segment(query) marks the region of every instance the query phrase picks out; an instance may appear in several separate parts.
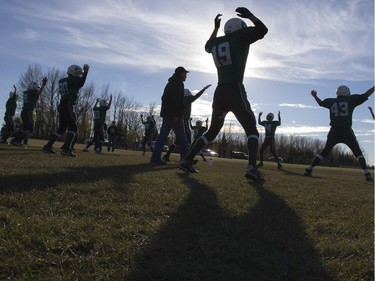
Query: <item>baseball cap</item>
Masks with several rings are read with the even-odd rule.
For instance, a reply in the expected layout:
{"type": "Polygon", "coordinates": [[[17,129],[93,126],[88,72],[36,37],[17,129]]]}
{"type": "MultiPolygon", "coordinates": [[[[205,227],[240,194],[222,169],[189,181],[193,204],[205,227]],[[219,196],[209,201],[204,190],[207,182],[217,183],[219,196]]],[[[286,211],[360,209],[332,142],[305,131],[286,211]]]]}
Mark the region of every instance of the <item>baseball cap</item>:
{"type": "Polygon", "coordinates": [[[184,67],[180,66],[176,68],[175,71],[176,74],[183,73],[189,73],[189,71],[187,71],[184,67]]]}

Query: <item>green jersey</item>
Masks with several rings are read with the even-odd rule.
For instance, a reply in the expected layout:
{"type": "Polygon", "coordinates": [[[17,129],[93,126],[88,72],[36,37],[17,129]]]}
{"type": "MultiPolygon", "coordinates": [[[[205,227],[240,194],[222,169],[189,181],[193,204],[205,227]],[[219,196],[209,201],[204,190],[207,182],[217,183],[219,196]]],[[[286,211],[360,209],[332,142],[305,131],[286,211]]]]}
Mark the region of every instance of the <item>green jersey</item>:
{"type": "Polygon", "coordinates": [[[330,110],[330,126],[351,127],[352,125],[352,114],[355,107],[365,102],[368,98],[363,94],[359,95],[341,96],[335,98],[330,98],[323,100],[320,104],[320,106],[324,107],[330,110]]]}
{"type": "Polygon", "coordinates": [[[107,106],[95,106],[93,109],[94,116],[93,118],[94,124],[98,124],[103,125],[105,124],[106,117],[106,113],[109,109],[109,107],[107,106]]]}
{"type": "Polygon", "coordinates": [[[75,105],[77,101],[80,88],[84,85],[85,81],[85,77],[69,76],[59,80],[59,89],[60,97],[61,95],[60,101],[68,101],[75,105]]]}
{"type": "Polygon", "coordinates": [[[27,90],[23,92],[23,110],[34,111],[38,100],[39,98],[38,90],[27,90]]]}
{"type": "Polygon", "coordinates": [[[205,49],[208,53],[212,53],[213,59],[217,68],[218,76],[218,84],[226,84],[236,82],[242,83],[250,45],[263,37],[263,36],[256,27],[246,27],[225,35],[225,36],[209,39],[205,45],[205,49]]]}

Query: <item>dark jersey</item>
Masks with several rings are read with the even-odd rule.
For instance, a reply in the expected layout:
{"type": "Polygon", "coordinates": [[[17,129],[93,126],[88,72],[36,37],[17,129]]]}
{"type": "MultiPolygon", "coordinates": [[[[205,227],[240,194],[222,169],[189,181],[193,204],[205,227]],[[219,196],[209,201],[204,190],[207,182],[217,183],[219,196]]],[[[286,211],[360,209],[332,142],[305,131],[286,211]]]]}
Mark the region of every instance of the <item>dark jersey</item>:
{"type": "Polygon", "coordinates": [[[196,140],[204,134],[207,130],[207,128],[202,126],[198,127],[199,126],[192,126],[194,140],[196,140]]]}
{"type": "Polygon", "coordinates": [[[151,121],[148,121],[142,122],[144,126],[145,132],[146,134],[151,133],[154,131],[155,127],[155,123],[152,119],[151,121]]]}
{"type": "Polygon", "coordinates": [[[109,107],[107,106],[96,106],[93,108],[93,112],[94,116],[93,118],[94,124],[98,124],[103,125],[105,124],[106,117],[106,113],[109,109],[109,107]]]}
{"type": "Polygon", "coordinates": [[[109,136],[114,136],[118,135],[118,129],[116,125],[112,125],[108,127],[107,132],[109,136]]]}
{"type": "Polygon", "coordinates": [[[346,97],[342,96],[335,98],[328,98],[324,100],[320,103],[320,106],[324,107],[330,110],[330,126],[352,127],[352,115],[355,107],[365,102],[368,98],[363,94],[360,95],[351,95],[346,97]]]}
{"type": "Polygon", "coordinates": [[[14,97],[10,97],[12,98],[9,98],[6,104],[6,110],[5,115],[8,116],[14,116],[15,114],[16,109],[17,105],[16,98],[14,97]]]}
{"type": "Polygon", "coordinates": [[[266,120],[259,123],[262,127],[263,125],[265,129],[265,137],[267,138],[272,137],[272,138],[274,137],[277,126],[280,126],[280,122],[278,121],[266,121],[266,120]]]}
{"type": "Polygon", "coordinates": [[[60,101],[68,101],[75,105],[77,101],[80,88],[84,85],[85,81],[85,78],[81,77],[72,76],[68,76],[59,80],[59,85],[60,101]]]}
{"type": "Polygon", "coordinates": [[[217,68],[218,76],[218,84],[223,84],[235,82],[239,82],[242,83],[247,60],[250,45],[265,36],[259,32],[258,28],[254,27],[246,27],[221,37],[213,38],[208,40],[205,46],[205,50],[209,53],[212,53],[213,59],[217,68]]]}
{"type": "Polygon", "coordinates": [[[23,110],[34,111],[35,108],[38,100],[39,98],[38,90],[27,90],[23,92],[23,110]]]}

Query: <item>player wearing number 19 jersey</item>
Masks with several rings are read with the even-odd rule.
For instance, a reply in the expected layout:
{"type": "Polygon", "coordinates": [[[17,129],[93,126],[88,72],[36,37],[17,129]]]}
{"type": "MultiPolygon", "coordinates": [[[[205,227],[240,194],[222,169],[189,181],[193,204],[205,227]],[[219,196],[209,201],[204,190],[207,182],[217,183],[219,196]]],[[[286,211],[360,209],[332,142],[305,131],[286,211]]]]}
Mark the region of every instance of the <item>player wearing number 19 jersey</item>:
{"type": "Polygon", "coordinates": [[[322,101],[317,95],[317,92],[313,90],[311,94],[319,105],[330,110],[330,130],[327,136],[327,141],[323,150],[316,155],[311,165],[306,170],[304,176],[310,176],[314,167],[319,164],[320,161],[326,157],[336,144],[343,143],[349,147],[357,159],[364,172],[365,177],[368,182],[373,182],[373,179],[368,171],[366,162],[358,143],[355,135],[352,129],[352,115],[355,107],[365,102],[374,91],[374,86],[361,95],[351,95],[348,87],[344,86],[341,86],[336,90],[337,98],[328,98],[322,101]]]}
{"type": "Polygon", "coordinates": [[[266,26],[246,8],[240,7],[235,10],[240,17],[249,19],[255,26],[247,27],[245,22],[238,18],[233,18],[227,21],[224,27],[225,36],[217,37],[217,33],[220,26],[220,13],[215,17],[215,28],[210,38],[205,45],[205,50],[212,55],[217,69],[218,79],[218,84],[215,90],[212,107],[213,109],[210,129],[202,136],[198,139],[185,158],[179,163],[179,167],[188,172],[197,172],[192,165],[192,161],[197,153],[199,153],[210,141],[214,140],[223,126],[226,114],[231,110],[244,129],[248,139],[249,159],[245,177],[257,181],[264,179],[257,170],[256,163],[259,133],[256,127],[256,119],[248,101],[243,83],[243,79],[249,50],[251,44],[263,38],[268,31],[266,26]]]}

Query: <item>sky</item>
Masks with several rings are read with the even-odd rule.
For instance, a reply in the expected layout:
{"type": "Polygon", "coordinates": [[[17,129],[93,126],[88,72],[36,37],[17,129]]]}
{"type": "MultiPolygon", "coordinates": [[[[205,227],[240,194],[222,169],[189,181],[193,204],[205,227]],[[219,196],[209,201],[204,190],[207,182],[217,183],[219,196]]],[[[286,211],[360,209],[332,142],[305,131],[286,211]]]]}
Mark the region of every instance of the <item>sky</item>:
{"type": "MultiPolygon", "coordinates": [[[[335,97],[336,87],[346,84],[354,95],[363,93],[374,85],[374,0],[265,0],[261,1],[193,0],[154,1],[150,0],[90,0],[84,1],[68,0],[64,1],[56,0],[0,0],[0,62],[0,115],[3,116],[8,95],[28,66],[39,65],[45,73],[53,68],[64,70],[71,64],[89,64],[91,67],[86,84],[92,82],[98,87],[109,84],[110,90],[132,98],[146,107],[152,104],[160,105],[160,99],[165,85],[177,66],[183,66],[190,71],[184,85],[194,93],[208,84],[214,85],[192,105],[192,116],[195,120],[210,117],[213,94],[217,80],[216,70],[211,55],[205,52],[204,46],[213,29],[213,20],[219,12],[223,15],[219,36],[223,35],[225,21],[236,16],[235,8],[246,7],[268,27],[269,31],[265,37],[251,45],[245,73],[244,85],[255,115],[281,112],[282,123],[275,133],[316,138],[325,141],[329,126],[329,111],[318,106],[310,94],[311,90],[316,90],[321,99],[335,97]]],[[[355,109],[353,116],[353,128],[368,163],[374,165],[374,123],[367,106],[374,106],[374,95],[369,100],[355,109]]],[[[226,120],[233,130],[241,130],[233,115],[228,113],[226,120]]],[[[260,133],[264,132],[263,127],[258,127],[260,133]]],[[[248,25],[252,25],[251,21],[245,20],[248,25]]]]}

